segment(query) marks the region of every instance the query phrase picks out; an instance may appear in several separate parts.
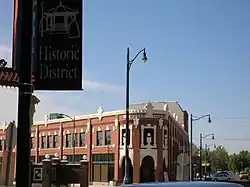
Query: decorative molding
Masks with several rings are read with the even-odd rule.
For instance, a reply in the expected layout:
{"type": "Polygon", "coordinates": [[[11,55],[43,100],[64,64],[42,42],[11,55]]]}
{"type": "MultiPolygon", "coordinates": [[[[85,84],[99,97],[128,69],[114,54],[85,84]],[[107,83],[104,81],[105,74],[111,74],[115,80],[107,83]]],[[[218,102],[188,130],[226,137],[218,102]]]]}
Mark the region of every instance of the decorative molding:
{"type": "Polygon", "coordinates": [[[115,122],[113,127],[113,131],[117,129],[119,125],[119,121],[116,117],[115,122]]]}
{"type": "Polygon", "coordinates": [[[149,103],[147,103],[144,107],[146,110],[146,117],[148,118],[152,118],[153,116],[153,109],[154,107],[150,101],[149,103]]]}
{"type": "Polygon", "coordinates": [[[164,121],[161,117],[159,120],[159,126],[161,130],[164,124],[164,121]]]}
{"type": "Polygon", "coordinates": [[[132,121],[134,121],[134,125],[136,129],[139,125],[139,118],[137,117],[132,121]]]}
{"type": "Polygon", "coordinates": [[[157,142],[156,135],[157,137],[156,132],[156,126],[152,126],[151,124],[146,124],[148,125],[141,125],[141,148],[145,148],[149,149],[156,148],[157,146],[157,142]],[[153,129],[154,134],[153,132],[154,138],[153,136],[154,145],[149,145],[151,144],[145,145],[143,144],[144,140],[144,130],[145,128],[149,129],[153,129]]]}
{"type": "Polygon", "coordinates": [[[158,161],[158,150],[154,149],[149,150],[145,149],[140,149],[140,167],[142,164],[143,159],[147,156],[151,156],[152,157],[154,161],[154,165],[155,169],[156,169],[158,161]]]}
{"type": "Polygon", "coordinates": [[[60,122],[59,130],[59,134],[63,133],[62,132],[63,126],[62,128],[62,123],[60,122]]]}
{"type": "Polygon", "coordinates": [[[100,121],[101,121],[103,117],[103,113],[104,111],[103,107],[100,106],[97,112],[98,113],[98,117],[100,121]]]}
{"type": "MultiPolygon", "coordinates": [[[[119,152],[120,152],[119,156],[120,154],[119,162],[119,166],[122,166],[123,160],[125,157],[125,149],[120,149],[119,152]]],[[[129,151],[129,157],[131,161],[133,167],[134,163],[134,158],[133,160],[134,156],[134,150],[132,149],[127,150],[129,151]]]]}
{"type": "Polygon", "coordinates": [[[90,131],[91,123],[89,119],[87,123],[87,129],[86,127],[85,133],[88,133],[90,131]]]}
{"type": "MultiPolygon", "coordinates": [[[[176,121],[176,118],[174,118],[172,114],[170,114],[169,110],[169,106],[166,104],[165,103],[162,109],[153,109],[153,107],[150,109],[150,105],[152,105],[153,104],[149,102],[142,110],[142,108],[134,109],[129,109],[130,116],[130,120],[132,118],[133,120],[136,116],[139,118],[150,117],[151,114],[149,114],[152,112],[152,116],[157,115],[162,116],[163,120],[164,118],[169,119],[167,118],[171,117],[171,119],[175,119],[174,121],[176,121]],[[152,108],[152,111],[150,112],[150,111],[152,108]]],[[[125,115],[126,111],[124,110],[120,110],[105,112],[104,111],[102,107],[99,107],[100,111],[92,114],[77,116],[74,117],[76,121],[77,120],[89,120],[95,118],[99,118],[100,121],[101,119],[102,121],[103,117],[112,116],[116,116],[117,118],[121,116],[125,115]]],[[[71,119],[67,118],[63,118],[61,119],[57,119],[49,120],[46,122],[48,125],[57,123],[68,122],[72,121],[71,119]]],[[[34,122],[33,126],[36,126],[45,125],[45,121],[44,120],[42,121],[34,122]]],[[[184,128],[180,128],[181,129],[184,136],[188,136],[188,134],[185,130],[184,128]]],[[[179,125],[181,127],[181,123],[180,125],[178,121],[176,122],[176,126],[178,126],[179,125]]]]}
{"type": "MultiPolygon", "coordinates": [[[[125,145],[124,147],[125,143],[124,145],[122,145],[123,135],[122,130],[126,129],[126,124],[123,124],[120,128],[120,145],[119,143],[120,147],[121,148],[125,148],[125,145]]],[[[130,145],[127,147],[132,148],[133,147],[133,143],[131,142],[133,142],[133,138],[132,133],[133,125],[131,125],[129,126],[130,132],[130,145]]]]}

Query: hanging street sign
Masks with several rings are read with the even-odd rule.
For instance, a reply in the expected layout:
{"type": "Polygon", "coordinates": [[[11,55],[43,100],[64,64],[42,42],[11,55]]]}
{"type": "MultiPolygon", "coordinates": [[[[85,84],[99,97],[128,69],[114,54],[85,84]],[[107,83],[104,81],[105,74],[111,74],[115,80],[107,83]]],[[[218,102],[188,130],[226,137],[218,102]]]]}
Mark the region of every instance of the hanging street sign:
{"type": "Polygon", "coordinates": [[[35,88],[37,90],[82,90],[82,18],[82,12],[83,0],[38,0],[37,3],[39,29],[34,38],[36,45],[36,55],[37,53],[35,68],[35,73],[36,77],[35,88]]]}
{"type": "MultiPolygon", "coordinates": [[[[19,79],[19,73],[11,68],[0,68],[0,84],[1,86],[12,87],[18,87],[19,79]]],[[[34,84],[35,80],[33,74],[32,77],[32,84],[34,84]]]]}

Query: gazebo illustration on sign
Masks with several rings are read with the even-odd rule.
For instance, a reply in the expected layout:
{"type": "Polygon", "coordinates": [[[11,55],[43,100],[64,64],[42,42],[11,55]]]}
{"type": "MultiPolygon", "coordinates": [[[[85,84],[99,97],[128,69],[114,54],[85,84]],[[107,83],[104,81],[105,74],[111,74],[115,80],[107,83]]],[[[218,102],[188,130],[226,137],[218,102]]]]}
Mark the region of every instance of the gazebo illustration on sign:
{"type": "Polygon", "coordinates": [[[61,1],[58,6],[46,12],[44,12],[44,6],[45,5],[41,4],[42,8],[41,7],[42,13],[42,18],[40,22],[40,29],[41,37],[43,37],[45,32],[53,35],[57,35],[61,34],[68,35],[69,38],[79,38],[80,36],[80,32],[79,25],[76,18],[79,13],[78,11],[65,6],[64,6],[61,1]]]}

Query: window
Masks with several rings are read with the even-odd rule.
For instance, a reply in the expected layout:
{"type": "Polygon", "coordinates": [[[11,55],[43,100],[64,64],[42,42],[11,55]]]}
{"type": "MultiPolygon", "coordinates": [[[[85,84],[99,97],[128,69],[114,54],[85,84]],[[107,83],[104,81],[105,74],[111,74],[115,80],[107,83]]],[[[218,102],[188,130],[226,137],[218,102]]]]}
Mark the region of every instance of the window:
{"type": "Polygon", "coordinates": [[[72,138],[71,134],[66,134],[66,145],[64,146],[68,147],[72,146],[72,144],[71,141],[72,143],[72,138]]]}
{"type": "Polygon", "coordinates": [[[71,143],[73,143],[73,147],[78,147],[78,141],[79,137],[78,139],[78,133],[74,133],[74,141],[71,143]]]}
{"type": "Polygon", "coordinates": [[[58,146],[58,135],[53,135],[53,148],[57,148],[58,146]]]}
{"type": "Polygon", "coordinates": [[[5,138],[3,141],[3,147],[4,145],[3,149],[6,150],[7,150],[7,142],[5,138]]]}
{"type": "Polygon", "coordinates": [[[67,155],[67,159],[69,163],[80,163],[81,159],[82,161],[83,155],[81,154],[77,154],[75,155],[67,155]]]}
{"type": "Polygon", "coordinates": [[[3,140],[0,140],[0,151],[4,150],[3,149],[3,140]]]}
{"type": "Polygon", "coordinates": [[[41,149],[45,149],[46,147],[46,136],[42,136],[41,139],[41,149]]]}
{"type": "Polygon", "coordinates": [[[101,131],[97,131],[97,134],[96,145],[99,146],[103,145],[103,132],[101,131]]]}
{"type": "Polygon", "coordinates": [[[98,182],[106,182],[110,181],[114,179],[114,161],[115,157],[114,153],[109,153],[105,154],[93,154],[93,164],[92,168],[93,170],[92,175],[93,181],[98,182]]]}
{"type": "Polygon", "coordinates": [[[85,142],[85,134],[86,133],[82,132],[80,134],[80,147],[82,147],[86,145],[85,142]]]}
{"type": "Polygon", "coordinates": [[[105,145],[111,145],[111,130],[106,130],[105,133],[105,145]]]}
{"type": "Polygon", "coordinates": [[[47,138],[47,148],[53,148],[53,136],[52,135],[48,135],[47,138]]]}
{"type": "Polygon", "coordinates": [[[34,149],[35,147],[35,138],[33,137],[31,137],[31,149],[34,149]]]}

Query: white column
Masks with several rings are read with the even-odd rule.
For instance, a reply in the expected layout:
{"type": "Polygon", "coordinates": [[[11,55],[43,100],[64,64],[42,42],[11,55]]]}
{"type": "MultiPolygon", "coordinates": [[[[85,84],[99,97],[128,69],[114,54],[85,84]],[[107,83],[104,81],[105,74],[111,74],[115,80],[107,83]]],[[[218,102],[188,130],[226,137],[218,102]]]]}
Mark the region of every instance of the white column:
{"type": "Polygon", "coordinates": [[[141,147],[144,147],[144,143],[143,145],[144,139],[144,125],[142,125],[141,128],[141,147]]]}

